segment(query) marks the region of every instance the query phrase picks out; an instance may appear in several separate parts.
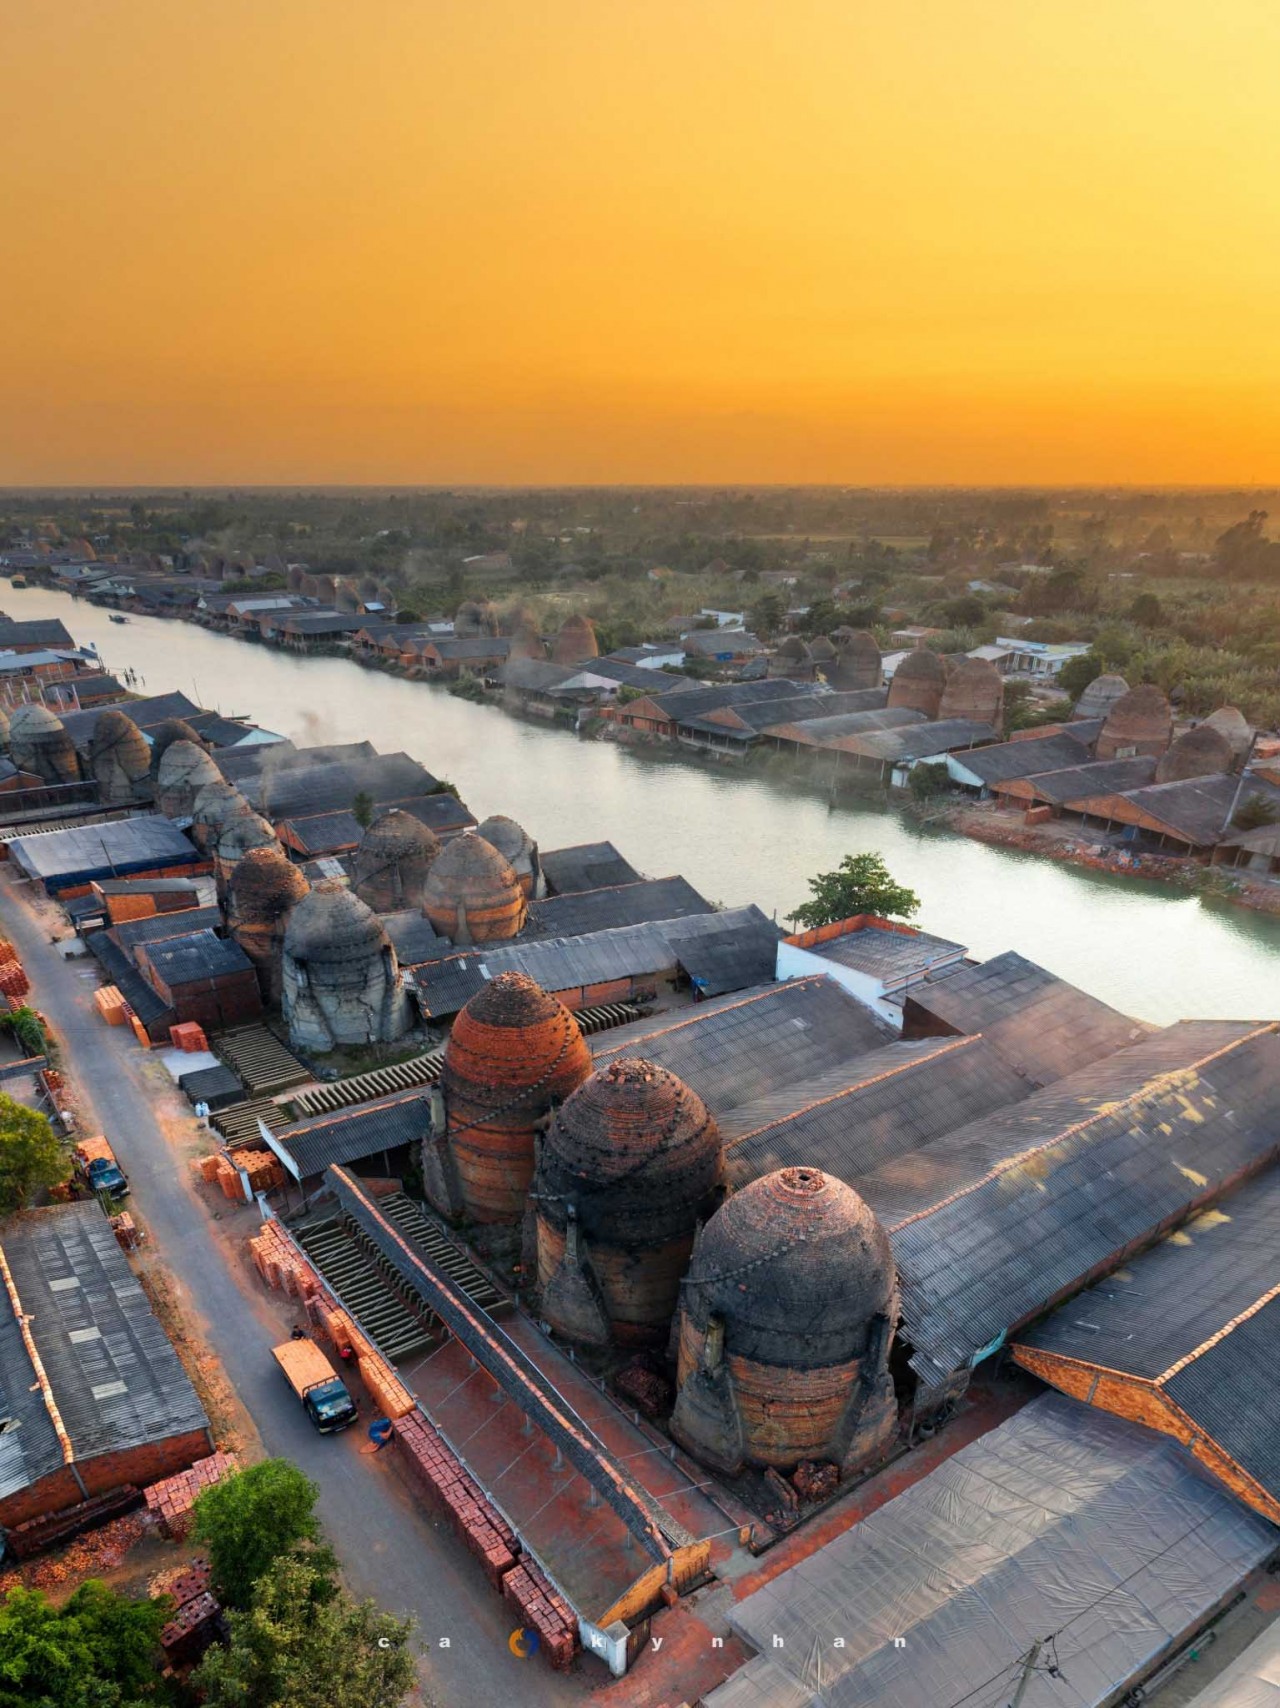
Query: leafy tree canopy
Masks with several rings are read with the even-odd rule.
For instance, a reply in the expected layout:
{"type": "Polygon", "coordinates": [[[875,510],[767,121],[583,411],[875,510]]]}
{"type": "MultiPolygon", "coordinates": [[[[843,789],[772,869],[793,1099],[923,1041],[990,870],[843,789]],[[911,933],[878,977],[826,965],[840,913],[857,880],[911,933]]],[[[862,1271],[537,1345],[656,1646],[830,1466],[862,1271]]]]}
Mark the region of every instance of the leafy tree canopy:
{"type": "Polygon", "coordinates": [[[193,1534],[208,1550],[213,1581],[223,1603],[241,1609],[249,1604],[257,1582],[279,1558],[304,1541],[316,1541],[320,1530],[314,1514],[317,1486],[290,1462],[276,1457],[248,1467],[202,1491],[195,1504],[193,1534]]]}
{"type": "Polygon", "coordinates": [[[788,917],[802,928],[812,929],[863,914],[872,914],[887,918],[909,919],[919,911],[920,901],[913,891],[895,882],[880,856],[872,852],[846,856],[835,871],[819,875],[808,880],[813,899],[801,905],[788,917]]]}
{"type": "Polygon", "coordinates": [[[259,1704],[281,1708],[397,1708],[414,1680],[415,1666],[408,1646],[412,1623],[381,1612],[372,1601],[357,1602],[333,1583],[328,1573],[306,1550],[277,1557],[257,1582],[251,1608],[229,1614],[230,1644],[209,1650],[194,1679],[208,1708],[246,1708],[259,1704]]]}
{"type": "Polygon", "coordinates": [[[171,1699],[155,1666],[159,1635],[172,1610],[169,1600],[131,1601],[96,1580],[88,1580],[59,1608],[52,1606],[41,1592],[17,1587],[0,1602],[0,1708],[139,1708],[171,1699]]]}
{"type": "Polygon", "coordinates": [[[0,1213],[9,1213],[27,1206],[37,1189],[50,1187],[68,1178],[71,1170],[69,1157],[62,1149],[47,1117],[18,1103],[6,1093],[0,1093],[0,1213]]]}

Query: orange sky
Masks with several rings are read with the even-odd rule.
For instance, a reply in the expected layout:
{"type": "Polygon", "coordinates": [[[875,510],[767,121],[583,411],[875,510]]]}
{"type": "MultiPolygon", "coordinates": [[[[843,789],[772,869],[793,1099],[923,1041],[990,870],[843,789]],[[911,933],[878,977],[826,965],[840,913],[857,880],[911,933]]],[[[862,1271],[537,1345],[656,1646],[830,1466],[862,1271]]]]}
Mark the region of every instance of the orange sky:
{"type": "Polygon", "coordinates": [[[451,0],[0,0],[7,96],[0,120],[0,199],[7,241],[0,271],[0,482],[1249,482],[1280,481],[1280,7],[1268,0],[451,0]]]}

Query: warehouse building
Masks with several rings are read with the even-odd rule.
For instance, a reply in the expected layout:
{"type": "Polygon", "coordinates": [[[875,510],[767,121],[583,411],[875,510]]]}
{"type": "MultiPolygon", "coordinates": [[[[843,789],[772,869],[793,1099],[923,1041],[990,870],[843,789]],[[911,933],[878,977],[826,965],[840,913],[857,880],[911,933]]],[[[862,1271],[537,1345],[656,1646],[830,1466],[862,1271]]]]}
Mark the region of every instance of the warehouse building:
{"type": "Polygon", "coordinates": [[[183,1469],[215,1450],[208,1420],[175,1351],[97,1203],[84,1201],[10,1216],[0,1233],[0,1499],[0,1526],[11,1528],[131,1485],[140,1486],[183,1469]]]}

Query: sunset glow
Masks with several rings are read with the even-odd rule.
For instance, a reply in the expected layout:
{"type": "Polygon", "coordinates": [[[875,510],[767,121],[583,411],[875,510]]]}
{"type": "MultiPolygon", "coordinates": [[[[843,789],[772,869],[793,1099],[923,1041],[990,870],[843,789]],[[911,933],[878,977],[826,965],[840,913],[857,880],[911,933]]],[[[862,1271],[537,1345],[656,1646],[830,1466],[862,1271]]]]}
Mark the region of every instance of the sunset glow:
{"type": "Polygon", "coordinates": [[[8,1],[1,9],[8,79],[0,180],[8,237],[0,378],[0,482],[1259,482],[1280,480],[1279,11],[1270,0],[790,0],[367,0],[165,0],[8,1]]]}

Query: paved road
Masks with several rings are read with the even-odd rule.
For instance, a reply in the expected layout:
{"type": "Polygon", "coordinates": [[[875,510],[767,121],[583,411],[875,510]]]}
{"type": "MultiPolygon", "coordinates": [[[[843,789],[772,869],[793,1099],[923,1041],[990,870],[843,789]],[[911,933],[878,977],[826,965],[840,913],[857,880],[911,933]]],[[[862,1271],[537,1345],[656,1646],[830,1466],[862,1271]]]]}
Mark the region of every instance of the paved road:
{"type": "Polygon", "coordinates": [[[592,1664],[591,1676],[559,1677],[538,1660],[520,1661],[507,1652],[510,1614],[448,1530],[435,1528],[410,1501],[387,1461],[359,1453],[365,1436],[358,1428],[335,1438],[319,1437],[289,1394],[268,1354],[281,1335],[278,1308],[243,1267],[229,1262],[184,1162],[178,1160],[156,1114],[157,1087],[147,1079],[157,1069],[126,1031],[103,1026],[92,1004],[96,962],[64,959],[50,942],[49,926],[34,914],[11,875],[0,883],[0,922],[20,953],[33,985],[31,999],[48,1017],[64,1048],[64,1066],[86,1110],[109,1137],[131,1182],[133,1203],[178,1285],[181,1304],[218,1357],[271,1454],[290,1458],[320,1484],[319,1511],[352,1591],[417,1619],[423,1650],[421,1673],[428,1697],[445,1708],[554,1708],[580,1701],[608,1676],[592,1664]]]}

